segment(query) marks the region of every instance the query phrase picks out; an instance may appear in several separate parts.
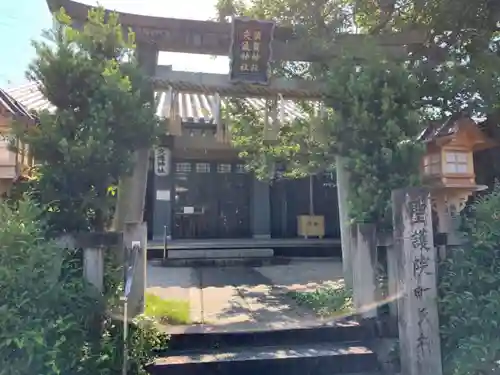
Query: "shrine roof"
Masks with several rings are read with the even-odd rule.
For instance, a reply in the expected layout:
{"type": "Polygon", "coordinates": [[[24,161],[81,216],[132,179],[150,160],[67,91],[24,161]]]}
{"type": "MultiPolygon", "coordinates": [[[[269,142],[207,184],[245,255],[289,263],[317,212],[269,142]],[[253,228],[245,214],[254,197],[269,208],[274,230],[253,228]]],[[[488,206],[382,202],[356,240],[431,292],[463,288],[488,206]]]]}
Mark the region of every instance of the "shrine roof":
{"type": "Polygon", "coordinates": [[[457,116],[450,116],[444,123],[435,121],[428,125],[420,134],[417,138],[418,141],[425,142],[430,142],[435,140],[439,138],[455,134],[458,129],[457,122],[458,119],[457,116]]]}
{"type": "Polygon", "coordinates": [[[492,136],[492,124],[487,120],[480,121],[476,121],[468,116],[462,113],[458,113],[451,116],[444,122],[433,122],[423,130],[417,138],[418,141],[424,142],[430,142],[436,140],[440,138],[449,136],[457,133],[460,128],[460,124],[464,121],[471,121],[475,123],[479,129],[485,133],[485,135],[492,136]]]}
{"type": "Polygon", "coordinates": [[[35,118],[29,111],[27,108],[20,103],[13,97],[7,92],[0,88],[0,105],[6,109],[13,117],[21,117],[26,118],[30,120],[34,120],[35,118]]]}
{"type": "MultiPolygon", "coordinates": [[[[214,108],[216,108],[216,99],[215,95],[198,93],[180,92],[178,101],[177,102],[178,108],[177,112],[181,118],[183,123],[188,123],[211,124],[215,122],[214,117],[214,108]]],[[[32,82],[21,86],[10,88],[5,90],[5,94],[18,104],[22,111],[28,112],[30,111],[39,112],[43,110],[54,111],[54,107],[44,96],[38,88],[36,82],[32,82]]],[[[165,91],[155,91],[156,113],[160,118],[168,118],[168,108],[167,101],[168,93],[165,91]]],[[[300,106],[292,101],[284,100],[284,113],[285,119],[304,118],[305,116],[300,106]]],[[[259,98],[243,98],[244,101],[252,108],[263,113],[265,105],[265,99],[259,98]]]]}

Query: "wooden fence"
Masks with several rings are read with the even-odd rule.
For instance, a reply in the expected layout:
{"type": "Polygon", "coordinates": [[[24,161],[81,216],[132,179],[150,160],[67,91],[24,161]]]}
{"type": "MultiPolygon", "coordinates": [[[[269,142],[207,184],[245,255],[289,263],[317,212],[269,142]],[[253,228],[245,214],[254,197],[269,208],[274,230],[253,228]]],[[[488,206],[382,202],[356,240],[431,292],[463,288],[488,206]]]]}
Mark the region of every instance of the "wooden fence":
{"type": "Polygon", "coordinates": [[[83,249],[83,277],[96,288],[99,293],[104,293],[105,264],[105,251],[113,251],[113,257],[121,268],[125,287],[124,298],[128,305],[128,320],[144,312],[144,293],[146,284],[147,227],[146,223],[126,223],[123,232],[90,233],[66,234],[59,237],[57,241],[60,246],[67,249],[83,249]]]}

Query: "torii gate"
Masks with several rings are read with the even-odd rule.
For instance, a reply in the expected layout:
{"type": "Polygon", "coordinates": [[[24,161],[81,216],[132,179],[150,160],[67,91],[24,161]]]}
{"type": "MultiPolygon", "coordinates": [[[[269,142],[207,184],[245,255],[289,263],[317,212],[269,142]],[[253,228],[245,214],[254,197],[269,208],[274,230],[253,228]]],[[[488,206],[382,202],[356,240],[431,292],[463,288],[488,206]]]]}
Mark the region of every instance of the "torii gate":
{"type": "MultiPolygon", "coordinates": [[[[321,83],[299,79],[286,79],[267,76],[257,84],[252,80],[242,79],[252,68],[239,69],[234,80],[234,64],[230,75],[173,71],[168,67],[157,66],[158,52],[164,51],[225,56],[233,57],[232,65],[236,59],[234,53],[246,52],[234,48],[235,24],[207,21],[165,18],[117,12],[120,22],[124,28],[134,30],[136,37],[138,61],[145,73],[152,78],[154,88],[167,91],[170,111],[169,128],[172,135],[179,134],[180,122],[175,112],[176,93],[183,92],[212,94],[217,97],[218,106],[215,110],[218,134],[218,139],[223,142],[228,140],[223,137],[220,109],[221,97],[258,97],[265,98],[271,119],[271,132],[266,125],[266,138],[271,141],[276,137],[279,124],[279,103],[286,99],[320,101],[324,91],[321,83]]],[[[357,34],[343,34],[338,36],[334,45],[323,51],[319,51],[304,38],[299,37],[291,28],[275,26],[272,24],[267,46],[272,52],[272,61],[317,61],[341,55],[345,44],[352,45],[363,45],[363,41],[369,38],[382,47],[388,54],[399,55],[406,53],[404,46],[409,47],[423,43],[425,36],[417,30],[411,32],[388,34],[376,37],[357,34]]],[[[122,228],[124,221],[141,222],[145,203],[145,194],[150,150],[140,150],[137,154],[137,162],[127,192],[118,198],[127,201],[129,212],[116,214],[121,222],[117,228],[122,228]]],[[[346,265],[350,264],[347,221],[348,217],[346,204],[347,198],[348,182],[340,160],[337,169],[337,180],[341,229],[342,250],[346,265]]],[[[81,25],[87,20],[88,12],[92,7],[69,0],[47,0],[49,8],[53,13],[63,7],[76,26],[81,25]]],[[[350,276],[350,268],[344,268],[345,277],[349,284],[350,276]]],[[[265,23],[267,21],[245,20],[256,23],[265,23]]],[[[260,69],[256,69],[255,73],[268,74],[260,69]]],[[[271,59],[269,52],[266,63],[271,59]]]]}

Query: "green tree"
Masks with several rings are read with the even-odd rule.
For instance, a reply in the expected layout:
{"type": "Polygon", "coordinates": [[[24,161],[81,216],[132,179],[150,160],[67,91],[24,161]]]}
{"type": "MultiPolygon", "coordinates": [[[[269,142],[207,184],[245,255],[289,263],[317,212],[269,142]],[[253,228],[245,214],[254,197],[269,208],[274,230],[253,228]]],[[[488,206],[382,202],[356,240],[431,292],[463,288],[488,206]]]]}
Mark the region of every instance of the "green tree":
{"type": "Polygon", "coordinates": [[[56,16],[60,26],[45,34],[50,41],[34,43],[37,56],[29,68],[28,77],[37,83],[40,90],[55,108],[54,113],[40,112],[38,126],[27,130],[17,128],[16,133],[29,147],[38,165],[37,176],[34,185],[38,201],[48,208],[50,225],[57,231],[102,231],[109,225],[115,203],[114,190],[120,178],[131,173],[133,166],[133,154],[138,149],[151,148],[158,133],[158,122],[150,101],[151,86],[140,71],[134,57],[134,33],[124,34],[117,15],[112,13],[105,17],[104,8],[98,8],[89,12],[88,21],[81,31],[71,27],[71,20],[63,10],[56,16]]]}
{"type": "MultiPolygon", "coordinates": [[[[305,114],[303,118],[288,119],[282,124],[276,141],[267,143],[263,141],[264,112],[257,112],[245,103],[234,99],[226,109],[226,117],[231,118],[231,134],[234,145],[239,148],[250,169],[254,171],[261,178],[268,178],[273,175],[274,169],[279,165],[286,177],[303,177],[308,174],[330,168],[333,162],[333,156],[329,149],[329,145],[320,140],[330,135],[325,133],[317,134],[318,116],[317,109],[309,102],[296,102],[297,107],[305,114]]],[[[326,0],[310,3],[298,0],[257,0],[251,1],[219,0],[216,6],[219,20],[226,21],[233,15],[275,20],[278,25],[288,27],[301,37],[304,44],[309,48],[314,45],[317,49],[326,50],[340,31],[352,28],[351,9],[346,1],[326,0]]],[[[273,62],[272,67],[273,75],[291,78],[323,79],[328,67],[329,61],[320,61],[315,63],[292,62],[273,62]]]]}
{"type": "Polygon", "coordinates": [[[11,375],[74,373],[70,371],[79,367],[84,356],[84,348],[90,337],[87,328],[96,309],[96,302],[88,293],[80,274],[76,278],[74,273],[68,268],[63,272],[63,252],[54,242],[45,240],[45,224],[38,220],[43,211],[30,200],[21,200],[14,208],[4,202],[0,201],[0,282],[0,374],[11,375]]]}
{"type": "MultiPolygon", "coordinates": [[[[83,280],[81,265],[74,253],[64,251],[54,242],[46,238],[46,222],[40,219],[44,210],[31,200],[24,197],[12,205],[0,200],[0,319],[0,375],[59,374],[88,375],[100,374],[108,375],[121,373],[122,359],[123,322],[106,315],[102,297],[96,295],[94,288],[83,280]],[[96,316],[100,318],[102,331],[95,329],[96,316]]],[[[153,359],[155,349],[166,349],[168,335],[158,332],[153,322],[143,318],[130,323],[129,331],[130,369],[133,374],[147,374],[142,367],[153,359]]],[[[113,289],[105,297],[116,297],[117,290],[113,289]]]]}
{"type": "Polygon", "coordinates": [[[464,245],[449,252],[446,261],[440,266],[439,301],[441,332],[445,373],[454,375],[497,374],[500,368],[500,339],[497,333],[497,328],[500,323],[498,312],[500,308],[500,232],[498,224],[500,209],[500,184],[491,193],[478,200],[471,208],[471,215],[464,220],[463,236],[466,241],[464,245]]]}
{"type": "MultiPolygon", "coordinates": [[[[311,103],[297,103],[306,117],[282,124],[277,141],[270,144],[263,142],[263,116],[240,103],[233,110],[228,109],[233,141],[251,169],[261,176],[268,176],[272,167],[278,163],[285,166],[287,176],[298,177],[333,167],[336,154],[344,156],[351,176],[352,190],[351,199],[353,219],[361,221],[391,222],[388,201],[391,189],[412,183],[418,173],[419,147],[409,141],[421,130],[426,102],[422,100],[422,85],[412,65],[405,61],[389,61],[383,52],[369,45],[369,39],[366,45],[344,45],[345,54],[344,58],[326,59],[309,63],[282,62],[273,66],[273,73],[280,76],[313,79],[328,83],[324,101],[328,108],[323,118],[319,120],[311,103]],[[360,55],[362,50],[365,59],[353,58],[360,55]]],[[[280,26],[287,26],[294,30],[305,42],[321,51],[327,51],[336,41],[338,35],[353,29],[357,6],[354,2],[325,0],[311,3],[290,0],[237,3],[226,0],[219,3],[219,13],[222,19],[232,14],[275,19],[280,26]]]]}
{"type": "Polygon", "coordinates": [[[276,139],[265,139],[264,131],[265,125],[265,118],[264,111],[257,111],[248,103],[239,99],[232,99],[224,110],[224,116],[230,120],[230,127],[232,144],[240,151],[240,156],[246,161],[247,167],[255,173],[258,178],[263,179],[273,178],[278,168],[283,176],[289,178],[300,178],[323,170],[334,162],[329,143],[324,142],[329,134],[317,132],[321,126],[321,120],[315,116],[315,111],[311,103],[303,102],[295,105],[303,111],[304,117],[285,120],[280,126],[276,139]]]}
{"type": "Polygon", "coordinates": [[[392,214],[390,201],[391,190],[419,183],[419,165],[422,154],[422,146],[415,142],[415,138],[422,129],[425,117],[418,81],[408,68],[406,62],[389,60],[381,56],[368,63],[361,63],[354,58],[346,56],[333,63],[327,76],[329,80],[325,101],[332,109],[332,114],[328,122],[334,140],[331,152],[345,157],[347,169],[350,173],[350,187],[349,198],[351,205],[351,216],[359,222],[373,222],[381,226],[390,226],[392,222],[392,214]]]}

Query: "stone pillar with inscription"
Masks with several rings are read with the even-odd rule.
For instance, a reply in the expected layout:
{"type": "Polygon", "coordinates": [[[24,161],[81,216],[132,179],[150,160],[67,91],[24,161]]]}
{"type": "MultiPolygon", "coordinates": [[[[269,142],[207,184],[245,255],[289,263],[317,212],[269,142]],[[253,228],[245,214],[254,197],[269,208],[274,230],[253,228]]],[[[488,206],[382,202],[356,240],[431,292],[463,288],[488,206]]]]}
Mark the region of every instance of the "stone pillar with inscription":
{"type": "Polygon", "coordinates": [[[442,375],[442,370],[438,316],[436,274],[436,254],[433,241],[430,191],[423,188],[408,188],[392,191],[394,238],[394,250],[393,255],[397,257],[398,271],[398,318],[401,364],[401,373],[405,375],[442,375]]]}

